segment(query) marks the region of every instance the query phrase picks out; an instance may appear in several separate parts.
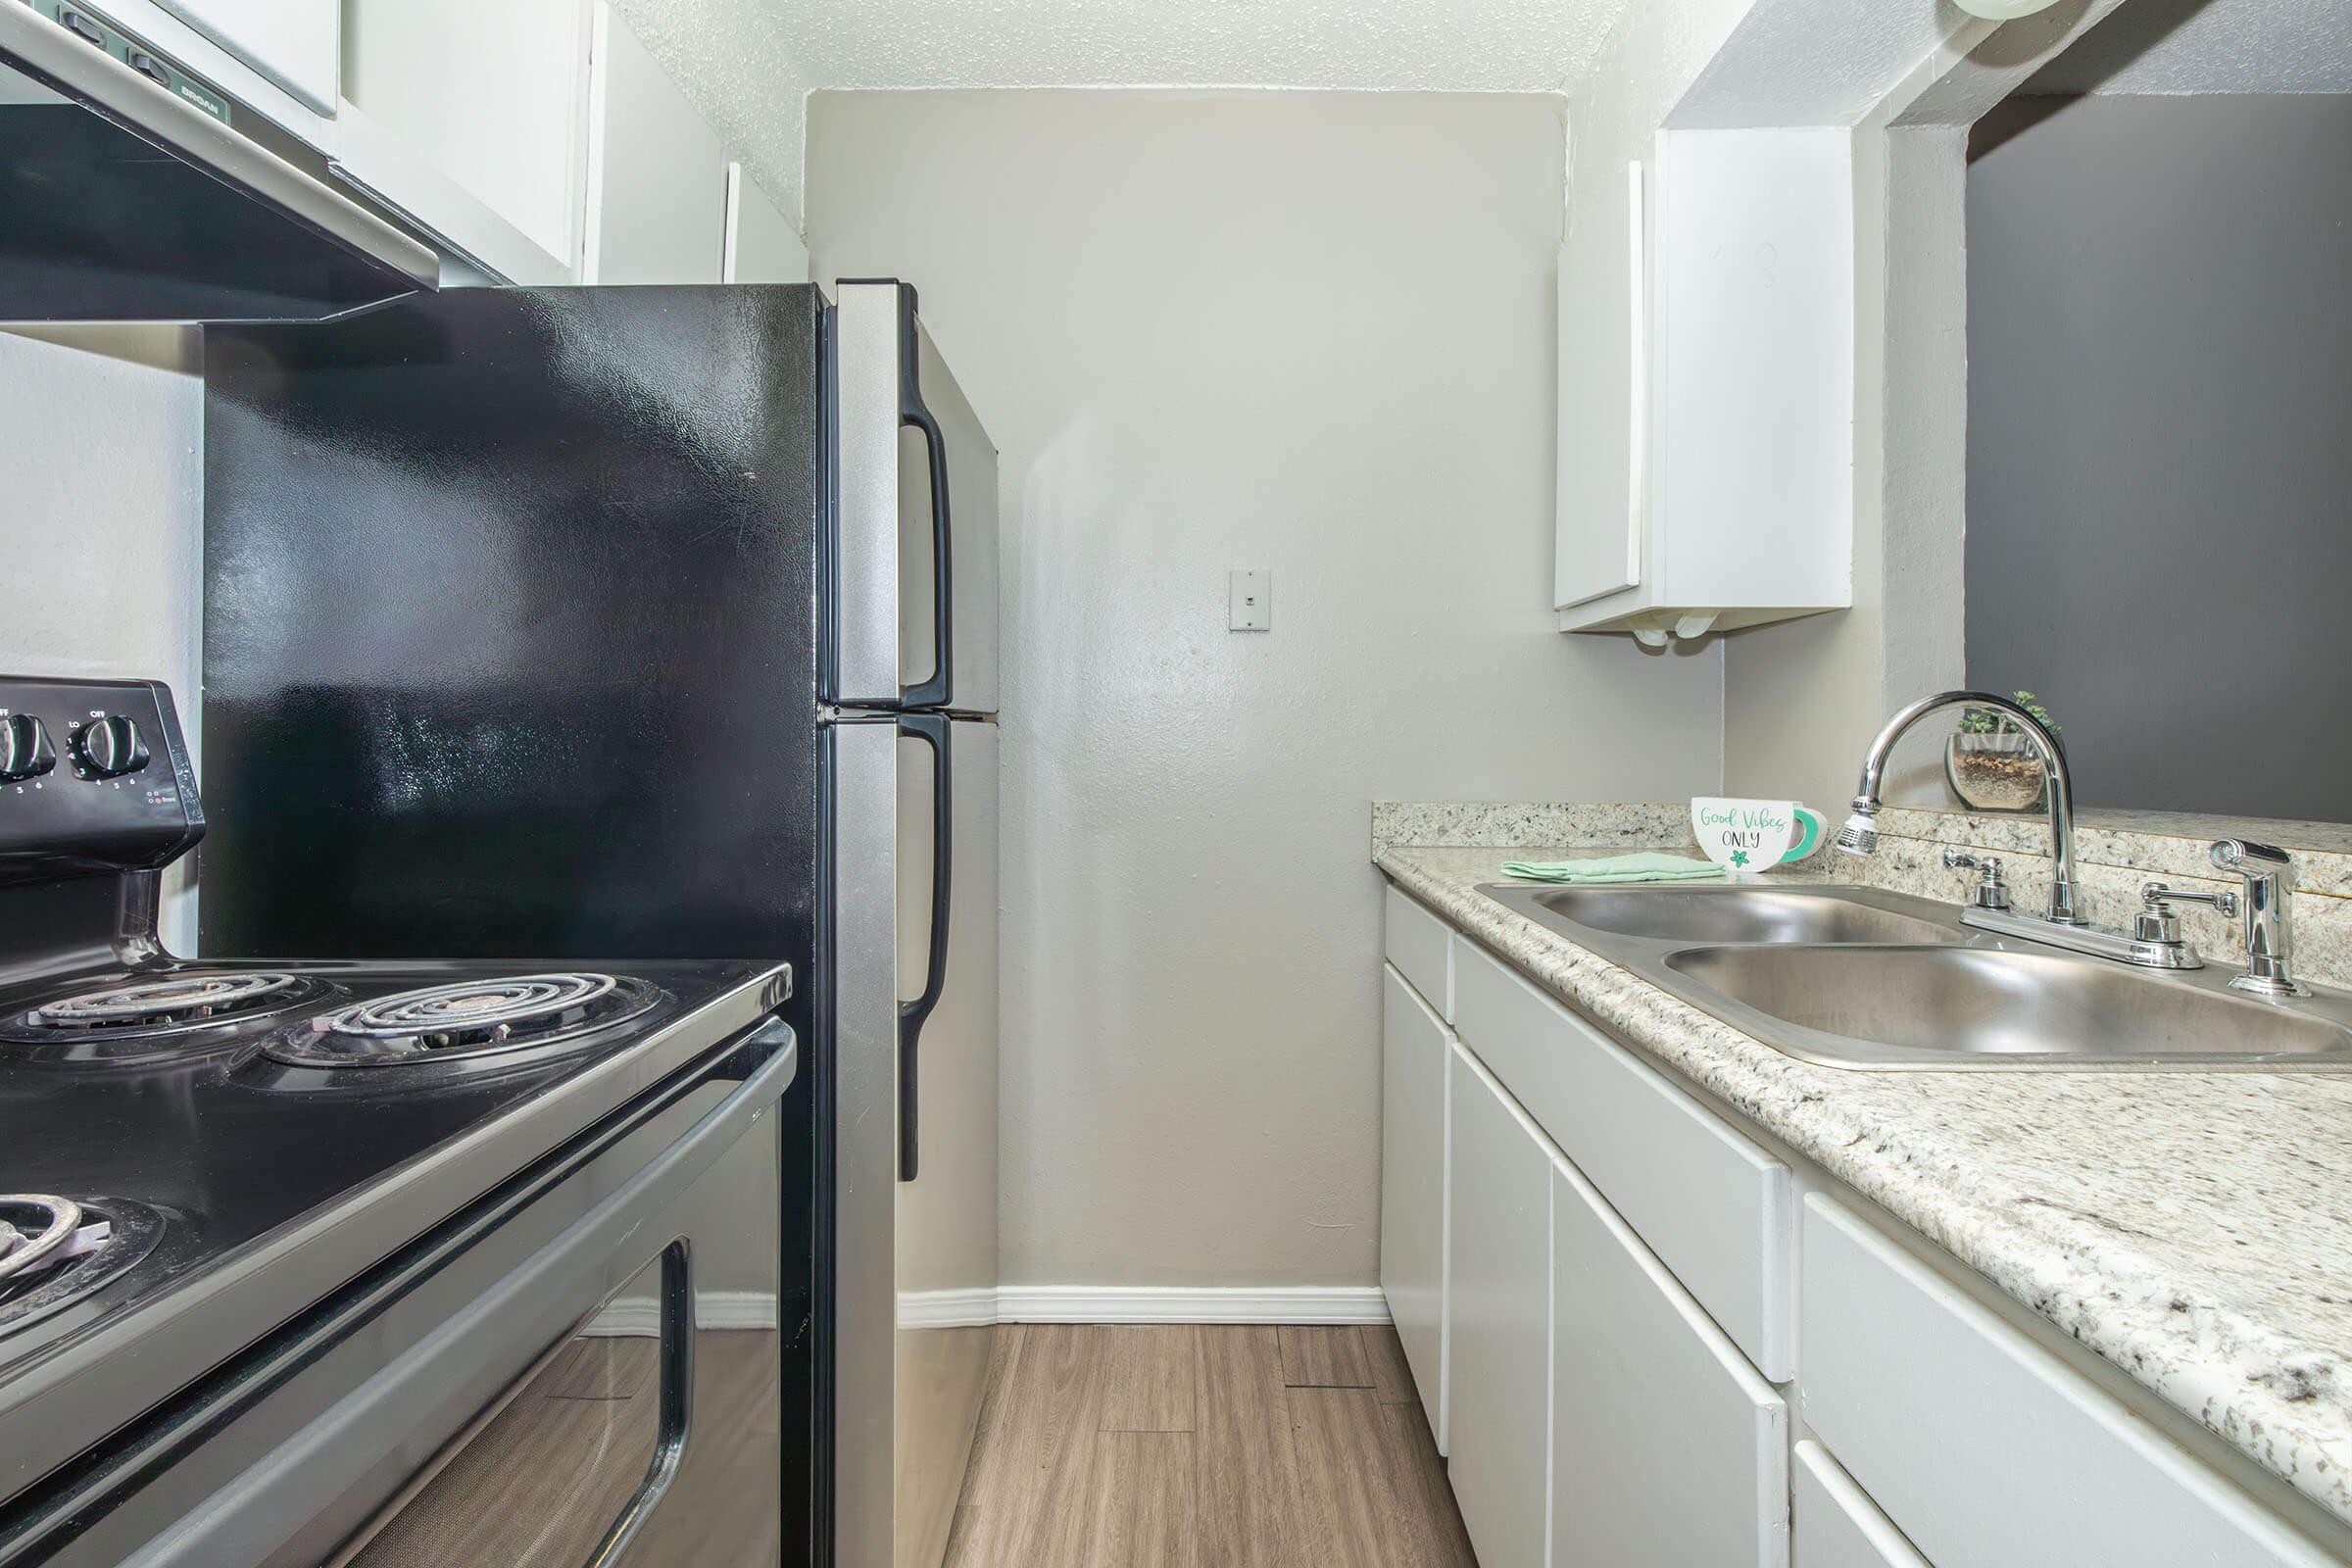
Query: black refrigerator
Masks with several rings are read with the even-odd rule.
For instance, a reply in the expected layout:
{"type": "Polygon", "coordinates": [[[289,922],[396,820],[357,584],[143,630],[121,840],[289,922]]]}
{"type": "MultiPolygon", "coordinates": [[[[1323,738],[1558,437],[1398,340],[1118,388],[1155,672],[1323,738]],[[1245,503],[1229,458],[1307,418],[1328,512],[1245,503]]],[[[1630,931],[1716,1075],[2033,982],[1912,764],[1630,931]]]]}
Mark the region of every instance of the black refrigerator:
{"type": "Polygon", "coordinates": [[[788,958],[802,978],[786,1016],[813,1050],[816,1092],[782,1142],[816,1195],[784,1239],[816,1258],[814,1295],[787,1305],[785,1518],[807,1521],[808,1558],[852,1568],[936,1568],[977,1419],[997,1292],[997,455],[902,283],[443,291],[322,323],[207,329],[202,767],[216,821],[198,872],[203,956],[788,958]]]}

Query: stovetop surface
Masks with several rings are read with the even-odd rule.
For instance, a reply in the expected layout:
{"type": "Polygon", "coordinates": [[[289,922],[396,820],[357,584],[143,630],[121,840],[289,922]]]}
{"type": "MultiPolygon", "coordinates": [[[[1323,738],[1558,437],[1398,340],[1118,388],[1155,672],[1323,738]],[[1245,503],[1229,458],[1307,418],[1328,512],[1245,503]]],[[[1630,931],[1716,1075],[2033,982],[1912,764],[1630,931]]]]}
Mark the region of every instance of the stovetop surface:
{"type": "MultiPolygon", "coordinates": [[[[246,1353],[608,1119],[627,1116],[771,1018],[791,993],[791,965],[775,960],[692,960],[179,962],[158,937],[162,873],[205,836],[194,769],[169,690],[158,682],[0,676],[0,1534],[16,1497],[246,1353]],[[154,999],[121,991],[166,982],[162,1023],[139,1015],[154,999]],[[441,986],[439,996],[382,999],[441,986]]],[[[314,898],[359,900],[365,886],[327,866],[307,869],[299,885],[314,898]]]]}
{"type": "MultiPolygon", "coordinates": [[[[0,988],[0,1192],[52,1195],[104,1209],[109,1199],[161,1215],[161,1240],[145,1262],[87,1299],[13,1332],[0,1325],[0,1374],[43,1346],[164,1296],[190,1277],[223,1264],[304,1216],[348,1200],[473,1129],[485,1128],[694,1014],[773,975],[777,966],[754,961],[621,961],[539,965],[506,959],[495,962],[193,962],[89,968],[0,988]],[[404,991],[556,970],[595,972],[637,980],[652,1005],[549,1056],[430,1058],[333,1069],[271,1059],[270,1046],[312,1035],[311,1018],[404,991]],[[226,1023],[161,1038],[131,1059],[72,1059],[7,1027],[48,1001],[130,981],[286,974],[324,986],[315,1002],[245,1023],[226,1023]]],[[[444,1216],[416,1214],[419,1230],[444,1216]]],[[[727,1016],[747,1011],[738,996],[727,1016]]],[[[533,1153],[517,1148],[515,1169],[533,1153]]]]}

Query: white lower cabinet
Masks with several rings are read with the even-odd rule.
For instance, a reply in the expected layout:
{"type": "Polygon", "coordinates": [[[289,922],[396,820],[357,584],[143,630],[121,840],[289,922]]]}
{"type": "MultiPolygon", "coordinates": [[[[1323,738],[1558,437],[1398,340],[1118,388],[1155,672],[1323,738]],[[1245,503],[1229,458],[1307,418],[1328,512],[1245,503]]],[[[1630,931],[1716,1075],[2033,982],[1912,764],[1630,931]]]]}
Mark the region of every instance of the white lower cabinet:
{"type": "Polygon", "coordinates": [[[1450,1299],[1446,1329],[1449,1479],[1482,1568],[1541,1568],[1546,1551],[1550,1213],[1552,1156],[1541,1135],[1476,1060],[1456,1046],[1452,1052],[1449,1122],[1452,1168],[1447,1197],[1450,1299]]]}
{"type": "Polygon", "coordinates": [[[1391,891],[1384,970],[1383,1282],[1482,1568],[2348,1568],[2352,1539],[2231,1454],[2211,1452],[2152,1393],[2142,1397],[2019,1320],[2006,1298],[1888,1219],[1883,1228],[1824,1173],[1772,1154],[1755,1132],[1557,1004],[1424,908],[1391,891]]]}
{"type": "Polygon", "coordinates": [[[1939,1568],[2004,1568],[2041,1562],[2076,1568],[2139,1568],[2172,1564],[2238,1568],[2316,1568],[2343,1560],[2321,1549],[2087,1378],[2075,1371],[1838,1203],[1817,1195],[1805,1200],[1802,1234],[1802,1384],[1806,1423],[1910,1542],[1939,1568]]]}
{"type": "Polygon", "coordinates": [[[1788,1563],[1788,1405],[1579,1171],[1561,1164],[1553,1174],[1551,1312],[1553,1438],[1550,1482],[1550,1568],[1618,1568],[1632,1564],[1704,1565],[1708,1568],[1785,1568],[1788,1563]]]}
{"type": "Polygon", "coordinates": [[[1809,1440],[1796,1444],[1791,1473],[1793,1568],[1932,1568],[1820,1445],[1809,1440]]]}
{"type": "Polygon", "coordinates": [[[1790,1170],[1666,1077],[1492,957],[1473,951],[1456,956],[1452,1023],[1458,1035],[1754,1364],[1769,1378],[1784,1381],[1793,1374],[1794,1197],[1790,1170]]]}
{"type": "Polygon", "coordinates": [[[1384,922],[1384,951],[1387,959],[1430,1004],[1438,1016],[1450,1023],[1453,1017],[1451,978],[1455,943],[1448,927],[1418,904],[1392,887],[1386,893],[1384,922]]]}
{"type": "Polygon", "coordinates": [[[1393,965],[1383,966],[1383,1134],[1380,1278],[1394,1323],[1440,1452],[1446,1452],[1444,1365],[1446,1109],[1451,1049],[1449,1032],[1393,965]]]}

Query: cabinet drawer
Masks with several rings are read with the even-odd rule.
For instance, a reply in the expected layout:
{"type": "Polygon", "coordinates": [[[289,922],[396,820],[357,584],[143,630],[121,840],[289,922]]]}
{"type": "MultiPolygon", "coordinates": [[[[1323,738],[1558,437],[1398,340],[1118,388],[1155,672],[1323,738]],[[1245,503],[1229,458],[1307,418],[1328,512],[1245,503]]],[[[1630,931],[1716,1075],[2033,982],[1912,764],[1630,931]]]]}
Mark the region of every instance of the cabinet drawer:
{"type": "Polygon", "coordinates": [[[1649,1564],[1719,1568],[1788,1568],[1788,1407],[1782,1398],[1588,1182],[1565,1165],[1554,1168],[1552,1252],[1553,1430],[1550,1568],[1614,1568],[1649,1564]]]}
{"type": "Polygon", "coordinates": [[[2143,1568],[2152,1564],[2316,1568],[2336,1561],[2161,1432],[1840,1205],[1816,1194],[1804,1201],[1803,1381],[1806,1422],[1915,1547],[1939,1568],[2009,1568],[2022,1563],[2065,1563],[2071,1568],[2143,1568]]]}
{"type": "Polygon", "coordinates": [[[1444,922],[1392,885],[1386,889],[1385,956],[1422,997],[1441,1019],[1452,1020],[1451,956],[1452,932],[1444,922]]]}
{"type": "Polygon", "coordinates": [[[1793,1568],[1932,1568],[1818,1443],[1807,1441],[1796,1445],[1792,1470],[1793,1568]]]}
{"type": "Polygon", "coordinates": [[[1485,953],[1458,943],[1453,1023],[1460,1039],[1509,1090],[1765,1376],[1778,1383],[1792,1376],[1793,1187],[1790,1171],[1662,1075],[1485,953]]]}
{"type": "Polygon", "coordinates": [[[1451,1048],[1448,1030],[1393,966],[1383,965],[1383,1105],[1380,1279],[1402,1348],[1441,1455],[1447,1449],[1444,1395],[1444,1245],[1447,1087],[1451,1048]]]}

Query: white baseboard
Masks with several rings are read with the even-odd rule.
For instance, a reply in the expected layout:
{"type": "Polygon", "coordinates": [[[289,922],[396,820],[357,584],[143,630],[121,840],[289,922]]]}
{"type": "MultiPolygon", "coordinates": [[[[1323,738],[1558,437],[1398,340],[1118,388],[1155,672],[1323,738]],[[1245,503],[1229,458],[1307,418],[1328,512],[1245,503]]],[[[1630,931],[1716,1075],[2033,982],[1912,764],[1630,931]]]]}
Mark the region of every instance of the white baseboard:
{"type": "Polygon", "coordinates": [[[900,1328],[945,1328],[992,1325],[999,1321],[999,1293],[991,1288],[965,1291],[909,1292],[899,1297],[897,1310],[900,1328]]]}
{"type": "Polygon", "coordinates": [[[998,1291],[998,1316],[1004,1322],[1160,1324],[1387,1324],[1390,1316],[1384,1293],[1377,1287],[1200,1288],[1010,1286],[998,1291]]]}

